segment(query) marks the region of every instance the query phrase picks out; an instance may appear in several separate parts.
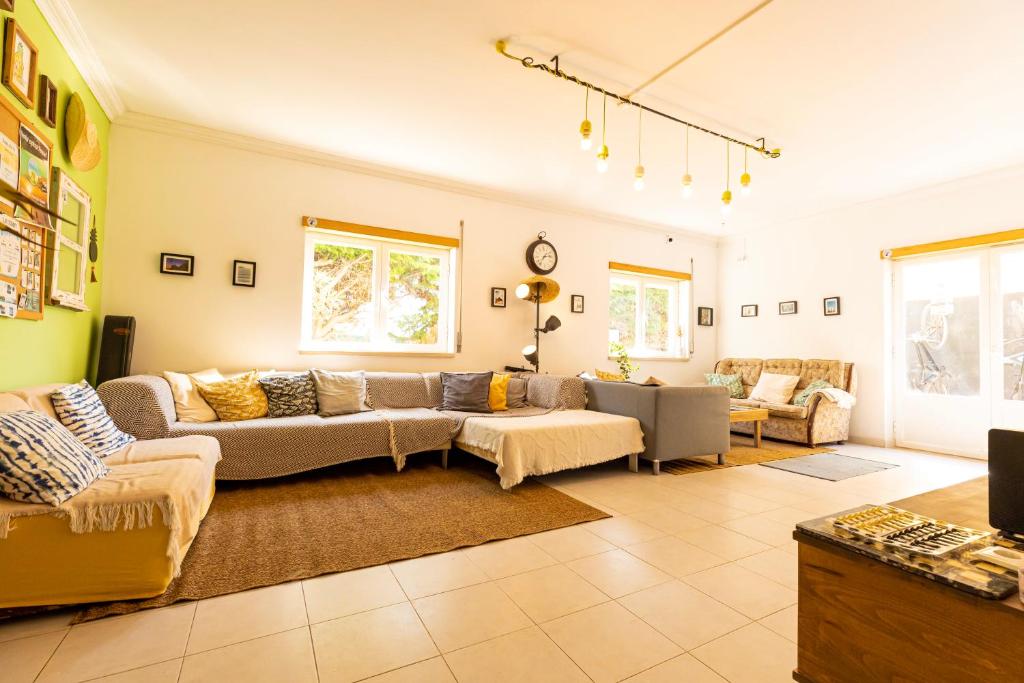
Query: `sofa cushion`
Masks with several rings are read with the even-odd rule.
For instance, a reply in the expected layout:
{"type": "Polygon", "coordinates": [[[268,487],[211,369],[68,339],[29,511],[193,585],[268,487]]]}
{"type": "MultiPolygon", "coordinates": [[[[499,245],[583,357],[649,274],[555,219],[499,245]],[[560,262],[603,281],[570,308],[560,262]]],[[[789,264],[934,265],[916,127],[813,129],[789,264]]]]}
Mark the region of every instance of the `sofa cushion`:
{"type": "Polygon", "coordinates": [[[29,405],[30,409],[47,415],[53,418],[59,422],[60,420],[53,406],[51,398],[51,394],[55,391],[67,385],[67,383],[56,383],[36,386],[15,390],[10,393],[23,400],[29,405]]]}
{"type": "Polygon", "coordinates": [[[134,441],[135,437],[118,429],[95,390],[84,379],[80,384],[62,386],[51,395],[52,404],[62,424],[99,457],[106,457],[134,441]]]}
{"type": "Polygon", "coordinates": [[[788,404],[792,397],[799,379],[796,375],[770,373],[766,371],[761,374],[757,384],[751,392],[748,398],[769,403],[777,403],[788,404]]]}
{"type": "Polygon", "coordinates": [[[225,379],[217,369],[212,368],[189,374],[166,371],[162,375],[170,386],[174,401],[177,420],[187,422],[212,422],[218,419],[216,412],[203,398],[192,379],[208,383],[221,381],[225,379]]]}
{"type": "Polygon", "coordinates": [[[442,410],[473,412],[493,412],[488,403],[491,382],[494,372],[488,371],[476,373],[441,373],[442,393],[442,410]]]}
{"type": "Polygon", "coordinates": [[[367,411],[371,409],[367,402],[367,388],[365,375],[362,371],[350,372],[332,372],[313,368],[310,373],[315,384],[315,399],[319,406],[318,410],[302,413],[291,413],[295,415],[317,412],[322,416],[340,415],[367,411]]]}
{"type": "Polygon", "coordinates": [[[705,373],[705,380],[708,386],[724,386],[729,390],[731,398],[743,398],[745,393],[739,374],[705,373]]]}
{"type": "Polygon", "coordinates": [[[777,417],[797,419],[806,419],[808,416],[808,409],[806,405],[800,406],[784,403],[763,403],[762,407],[768,409],[770,417],[777,417]]]}
{"type": "Polygon", "coordinates": [[[816,379],[809,383],[794,396],[792,403],[795,406],[806,406],[808,400],[813,393],[821,389],[831,388],[833,386],[828,382],[821,379],[816,379]]]}
{"type": "Polygon", "coordinates": [[[202,396],[216,412],[220,420],[225,421],[247,420],[266,416],[268,406],[267,397],[258,384],[258,372],[254,370],[230,379],[209,383],[193,380],[202,396]]]}
{"type": "Polygon", "coordinates": [[[173,438],[136,441],[104,459],[104,463],[112,467],[137,463],[187,459],[198,459],[210,465],[210,471],[221,458],[219,445],[216,439],[208,436],[193,435],[173,438]]]}
{"type": "Polygon", "coordinates": [[[746,398],[734,398],[730,400],[730,406],[750,408],[763,408],[766,406],[763,402],[746,398]]]}
{"type": "Polygon", "coordinates": [[[318,411],[317,388],[311,372],[283,373],[265,376],[258,379],[258,383],[266,395],[268,403],[268,416],[274,418],[301,415],[314,414],[318,411]]]}
{"type": "Polygon", "coordinates": [[[0,492],[17,502],[46,504],[57,506],[84,490],[95,480],[108,474],[109,470],[99,457],[65,427],[51,417],[32,410],[0,414],[0,492]]]}
{"type": "Polygon", "coordinates": [[[798,389],[806,388],[812,382],[816,380],[822,380],[834,387],[843,388],[845,381],[844,364],[838,360],[828,360],[810,359],[802,362],[801,377],[798,389]]]}
{"type": "Polygon", "coordinates": [[[760,359],[742,358],[727,358],[722,360],[716,365],[715,372],[722,374],[739,374],[744,388],[744,396],[749,396],[751,390],[756,384],[760,376],[764,365],[764,361],[760,359]]]}
{"type": "Polygon", "coordinates": [[[13,412],[23,410],[31,410],[31,408],[25,400],[12,393],[0,393],[0,413],[13,412]]]}
{"type": "Polygon", "coordinates": [[[370,372],[366,374],[367,392],[367,402],[372,409],[397,408],[438,407],[441,403],[441,386],[439,373],[414,373],[370,372]]]}
{"type": "Polygon", "coordinates": [[[527,383],[525,379],[513,377],[509,381],[507,392],[507,407],[511,409],[529,407],[526,399],[527,387],[527,383]]]}
{"type": "Polygon", "coordinates": [[[508,388],[511,378],[510,374],[504,373],[493,373],[489,389],[488,400],[488,405],[492,411],[503,411],[508,410],[508,388]]]}

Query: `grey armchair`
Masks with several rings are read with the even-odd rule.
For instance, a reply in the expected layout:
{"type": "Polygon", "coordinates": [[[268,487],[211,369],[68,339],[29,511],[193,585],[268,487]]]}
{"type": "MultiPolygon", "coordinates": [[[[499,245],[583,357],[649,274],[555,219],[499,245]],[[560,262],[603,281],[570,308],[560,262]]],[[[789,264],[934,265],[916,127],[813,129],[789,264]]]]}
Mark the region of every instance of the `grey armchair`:
{"type": "Polygon", "coordinates": [[[587,409],[605,413],[635,417],[640,421],[646,450],[639,456],[652,462],[654,474],[659,474],[661,462],[689,457],[716,454],[721,464],[730,447],[730,427],[729,418],[730,404],[728,388],[719,386],[643,386],[629,383],[589,380],[585,382],[588,398],[587,409]]]}

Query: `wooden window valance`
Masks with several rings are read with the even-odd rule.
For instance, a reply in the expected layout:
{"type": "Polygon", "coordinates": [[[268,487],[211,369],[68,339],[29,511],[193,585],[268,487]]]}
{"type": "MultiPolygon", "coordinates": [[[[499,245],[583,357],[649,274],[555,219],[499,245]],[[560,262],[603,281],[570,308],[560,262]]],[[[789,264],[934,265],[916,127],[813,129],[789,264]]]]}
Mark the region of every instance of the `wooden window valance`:
{"type": "Polygon", "coordinates": [[[975,247],[1000,245],[1024,241],[1024,229],[1015,229],[1005,231],[908,246],[882,250],[881,259],[896,259],[975,247]]]}
{"type": "Polygon", "coordinates": [[[637,274],[660,277],[678,280],[683,280],[687,281],[692,280],[692,275],[688,273],[657,268],[627,264],[616,262],[609,262],[609,270],[637,274]]]}
{"type": "Polygon", "coordinates": [[[426,244],[451,248],[459,248],[460,242],[458,238],[386,228],[375,227],[317,217],[303,216],[301,225],[305,228],[336,231],[351,234],[415,243],[426,244]]]}

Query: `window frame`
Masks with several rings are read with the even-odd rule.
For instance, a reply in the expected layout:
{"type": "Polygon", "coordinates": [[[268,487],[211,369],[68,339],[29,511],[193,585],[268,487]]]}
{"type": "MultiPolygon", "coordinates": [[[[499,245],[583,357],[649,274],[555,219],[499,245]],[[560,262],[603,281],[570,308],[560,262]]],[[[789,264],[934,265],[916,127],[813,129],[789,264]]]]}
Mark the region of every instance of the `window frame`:
{"type": "Polygon", "coordinates": [[[86,301],[86,274],[88,266],[88,248],[90,237],[92,204],[90,195],[62,169],[57,169],[56,176],[57,215],[63,217],[67,206],[69,197],[78,203],[79,211],[74,220],[77,224],[78,240],[67,237],[64,233],[64,218],[56,218],[53,222],[55,228],[52,241],[53,250],[49,265],[50,269],[50,303],[78,311],[89,311],[86,301]],[[61,251],[64,247],[77,256],[77,268],[74,276],[76,289],[68,290],[60,288],[60,271],[61,251]]]}
{"type": "MultiPolygon", "coordinates": [[[[610,270],[608,285],[609,296],[607,329],[611,331],[611,288],[616,284],[624,284],[632,286],[635,290],[636,316],[634,322],[634,345],[626,350],[632,359],[661,360],[690,360],[689,350],[691,281],[680,279],[622,271],[610,270]],[[667,351],[663,351],[647,348],[646,343],[647,315],[646,300],[648,288],[669,289],[669,342],[667,351]]],[[[615,359],[609,349],[608,359],[615,359]]]]}
{"type": "Polygon", "coordinates": [[[303,251],[303,286],[299,351],[305,353],[329,353],[419,355],[454,355],[455,339],[456,278],[457,248],[386,238],[373,238],[351,233],[313,229],[307,229],[303,251]],[[321,341],[312,339],[313,255],[317,244],[326,244],[372,250],[373,254],[371,299],[372,321],[369,341],[321,341]],[[390,256],[392,252],[440,259],[441,269],[438,302],[438,340],[433,344],[396,343],[388,340],[388,292],[390,288],[390,256]]]}

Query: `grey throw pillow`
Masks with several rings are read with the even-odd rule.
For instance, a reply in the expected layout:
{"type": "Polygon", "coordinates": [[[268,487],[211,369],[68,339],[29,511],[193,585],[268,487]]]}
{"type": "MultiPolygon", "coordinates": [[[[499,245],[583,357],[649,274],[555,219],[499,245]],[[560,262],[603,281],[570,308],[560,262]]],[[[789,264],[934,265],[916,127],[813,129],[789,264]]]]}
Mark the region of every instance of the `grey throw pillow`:
{"type": "Polygon", "coordinates": [[[530,407],[526,399],[527,383],[525,379],[519,378],[511,378],[507,390],[507,406],[509,409],[530,407]]]}
{"type": "Polygon", "coordinates": [[[441,373],[442,395],[442,410],[473,412],[492,412],[488,402],[489,393],[493,372],[488,371],[479,373],[441,373]]]}
{"type": "Polygon", "coordinates": [[[315,383],[320,416],[328,416],[362,412],[371,410],[366,401],[366,386],[365,377],[363,371],[349,372],[332,372],[316,369],[312,369],[311,373],[315,383]]]}
{"type": "Polygon", "coordinates": [[[316,388],[313,378],[309,372],[301,373],[285,373],[269,375],[259,378],[258,382],[268,399],[268,415],[273,418],[290,416],[311,415],[317,413],[318,407],[316,388]]]}

